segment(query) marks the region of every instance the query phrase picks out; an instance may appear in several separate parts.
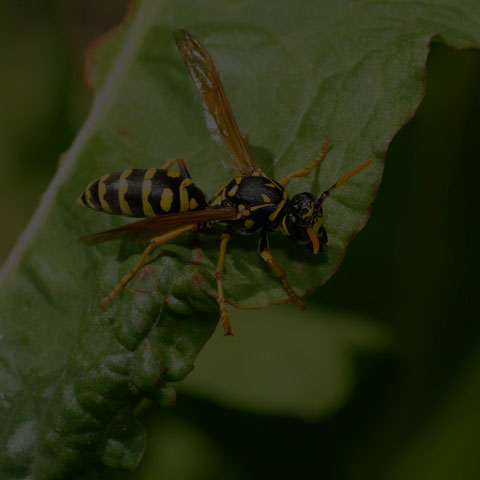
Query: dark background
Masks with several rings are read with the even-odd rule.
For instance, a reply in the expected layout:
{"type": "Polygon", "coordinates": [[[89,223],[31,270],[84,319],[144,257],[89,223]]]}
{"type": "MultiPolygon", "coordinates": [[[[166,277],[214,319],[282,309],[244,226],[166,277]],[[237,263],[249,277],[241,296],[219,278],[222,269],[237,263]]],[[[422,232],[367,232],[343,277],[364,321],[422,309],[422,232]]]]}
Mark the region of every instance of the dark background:
{"type": "MultiPolygon", "coordinates": [[[[479,237],[478,193],[480,144],[480,55],[474,51],[457,51],[434,42],[427,62],[428,80],[426,96],[413,119],[396,135],[387,153],[384,176],[368,225],[354,240],[338,273],[309,300],[309,310],[317,305],[363,314],[391,330],[394,340],[389,351],[358,355],[351,395],[331,416],[313,422],[288,417],[250,413],[221,406],[193,395],[179,394],[175,410],[148,409],[139,416],[148,429],[149,445],[142,466],[134,472],[103,471],[102,478],[154,478],[183,479],[292,477],[307,476],[340,479],[480,478],[479,434],[480,428],[480,361],[478,289],[479,237]]],[[[3,262],[36,207],[40,196],[55,172],[58,159],[69,146],[87,114],[93,97],[82,81],[84,51],[92,40],[122,20],[126,4],[124,0],[47,1],[7,2],[0,6],[0,216],[2,223],[0,239],[0,262],[3,262]]]]}

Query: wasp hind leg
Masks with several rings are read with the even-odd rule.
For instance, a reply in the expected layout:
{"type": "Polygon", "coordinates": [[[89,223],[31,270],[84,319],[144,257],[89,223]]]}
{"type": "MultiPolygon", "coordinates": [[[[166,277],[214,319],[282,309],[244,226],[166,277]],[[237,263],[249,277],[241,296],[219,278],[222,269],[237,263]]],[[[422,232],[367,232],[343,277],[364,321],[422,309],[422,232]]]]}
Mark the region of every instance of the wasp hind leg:
{"type": "Polygon", "coordinates": [[[264,261],[268,264],[275,274],[277,276],[280,278],[283,287],[286,292],[292,303],[297,303],[302,311],[306,308],[305,304],[297,295],[293,289],[290,285],[287,280],[285,271],[276,263],[269,249],[268,239],[266,230],[262,230],[261,233],[258,248],[260,255],[264,261]]]}
{"type": "Polygon", "coordinates": [[[232,336],[232,331],[229,320],[228,313],[226,309],[224,294],[223,290],[222,279],[226,254],[226,250],[228,242],[231,238],[231,231],[227,228],[221,237],[220,249],[216,267],[215,274],[217,285],[217,302],[219,306],[221,320],[223,325],[225,336],[232,336]]]}
{"type": "Polygon", "coordinates": [[[314,168],[318,167],[322,162],[326,156],[328,152],[330,144],[330,140],[326,140],[322,145],[321,150],[316,159],[312,162],[310,166],[293,172],[288,175],[280,180],[279,183],[284,187],[286,187],[292,178],[299,178],[308,176],[314,168]]]}
{"type": "Polygon", "coordinates": [[[193,225],[189,225],[152,239],[150,243],[146,248],[138,261],[128,274],[124,276],[113,290],[104,298],[100,301],[100,308],[105,309],[106,304],[113,300],[123,288],[135,275],[140,269],[148,256],[153,249],[162,245],[182,234],[188,231],[192,231],[197,229],[199,225],[195,224],[193,225]]]}
{"type": "Polygon", "coordinates": [[[170,160],[169,161],[163,168],[163,170],[170,170],[171,167],[176,163],[178,163],[179,167],[180,173],[183,177],[191,179],[191,176],[186,165],[186,163],[184,159],[180,157],[176,158],[174,158],[170,160]]]}

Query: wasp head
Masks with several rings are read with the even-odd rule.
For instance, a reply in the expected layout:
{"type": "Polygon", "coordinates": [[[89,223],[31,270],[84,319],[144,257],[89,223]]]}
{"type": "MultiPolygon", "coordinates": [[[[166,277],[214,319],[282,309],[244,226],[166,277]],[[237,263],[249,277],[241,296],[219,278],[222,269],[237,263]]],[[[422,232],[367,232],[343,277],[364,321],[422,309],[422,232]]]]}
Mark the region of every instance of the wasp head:
{"type": "Polygon", "coordinates": [[[320,199],[308,192],[296,194],[289,202],[286,207],[280,223],[280,227],[283,233],[300,244],[307,245],[313,250],[315,254],[325,249],[328,241],[327,234],[323,222],[323,212],[320,199]]]}

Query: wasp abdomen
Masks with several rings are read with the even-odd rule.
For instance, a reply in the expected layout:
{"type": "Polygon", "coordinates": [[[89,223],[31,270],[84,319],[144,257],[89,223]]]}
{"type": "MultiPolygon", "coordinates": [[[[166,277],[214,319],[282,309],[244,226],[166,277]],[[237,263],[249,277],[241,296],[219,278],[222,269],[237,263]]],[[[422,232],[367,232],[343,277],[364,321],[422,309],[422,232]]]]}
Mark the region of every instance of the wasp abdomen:
{"type": "Polygon", "coordinates": [[[204,209],[207,205],[203,192],[189,179],[174,171],[154,168],[149,169],[129,169],[119,172],[109,173],[91,182],[76,202],[82,205],[96,210],[114,214],[142,218],[154,217],[159,215],[204,209]]]}

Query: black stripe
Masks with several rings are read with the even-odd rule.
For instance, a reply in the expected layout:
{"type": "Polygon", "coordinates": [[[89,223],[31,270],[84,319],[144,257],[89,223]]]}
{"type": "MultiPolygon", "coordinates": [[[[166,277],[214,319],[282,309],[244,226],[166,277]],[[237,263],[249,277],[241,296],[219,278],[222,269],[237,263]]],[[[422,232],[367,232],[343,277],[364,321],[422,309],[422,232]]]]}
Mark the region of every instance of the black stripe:
{"type": "Polygon", "coordinates": [[[98,179],[92,183],[89,187],[88,189],[90,193],[90,203],[88,203],[85,198],[85,202],[88,206],[97,210],[103,210],[100,203],[98,195],[98,179]]]}
{"type": "Polygon", "coordinates": [[[118,194],[119,188],[119,179],[122,172],[116,172],[110,173],[105,182],[106,192],[104,198],[106,202],[110,207],[112,214],[122,214],[119,202],[118,194]]]}
{"type": "Polygon", "coordinates": [[[166,174],[166,170],[162,169],[157,169],[151,180],[152,183],[150,192],[148,198],[148,200],[152,208],[156,215],[161,215],[165,213],[160,207],[160,203],[161,195],[165,186],[168,186],[168,182],[169,178],[166,174]]]}
{"type": "Polygon", "coordinates": [[[128,204],[132,213],[132,217],[145,217],[145,214],[143,210],[142,197],[142,187],[144,178],[146,171],[145,169],[133,169],[132,173],[128,176],[127,181],[127,185],[128,187],[124,197],[128,204]]]}

